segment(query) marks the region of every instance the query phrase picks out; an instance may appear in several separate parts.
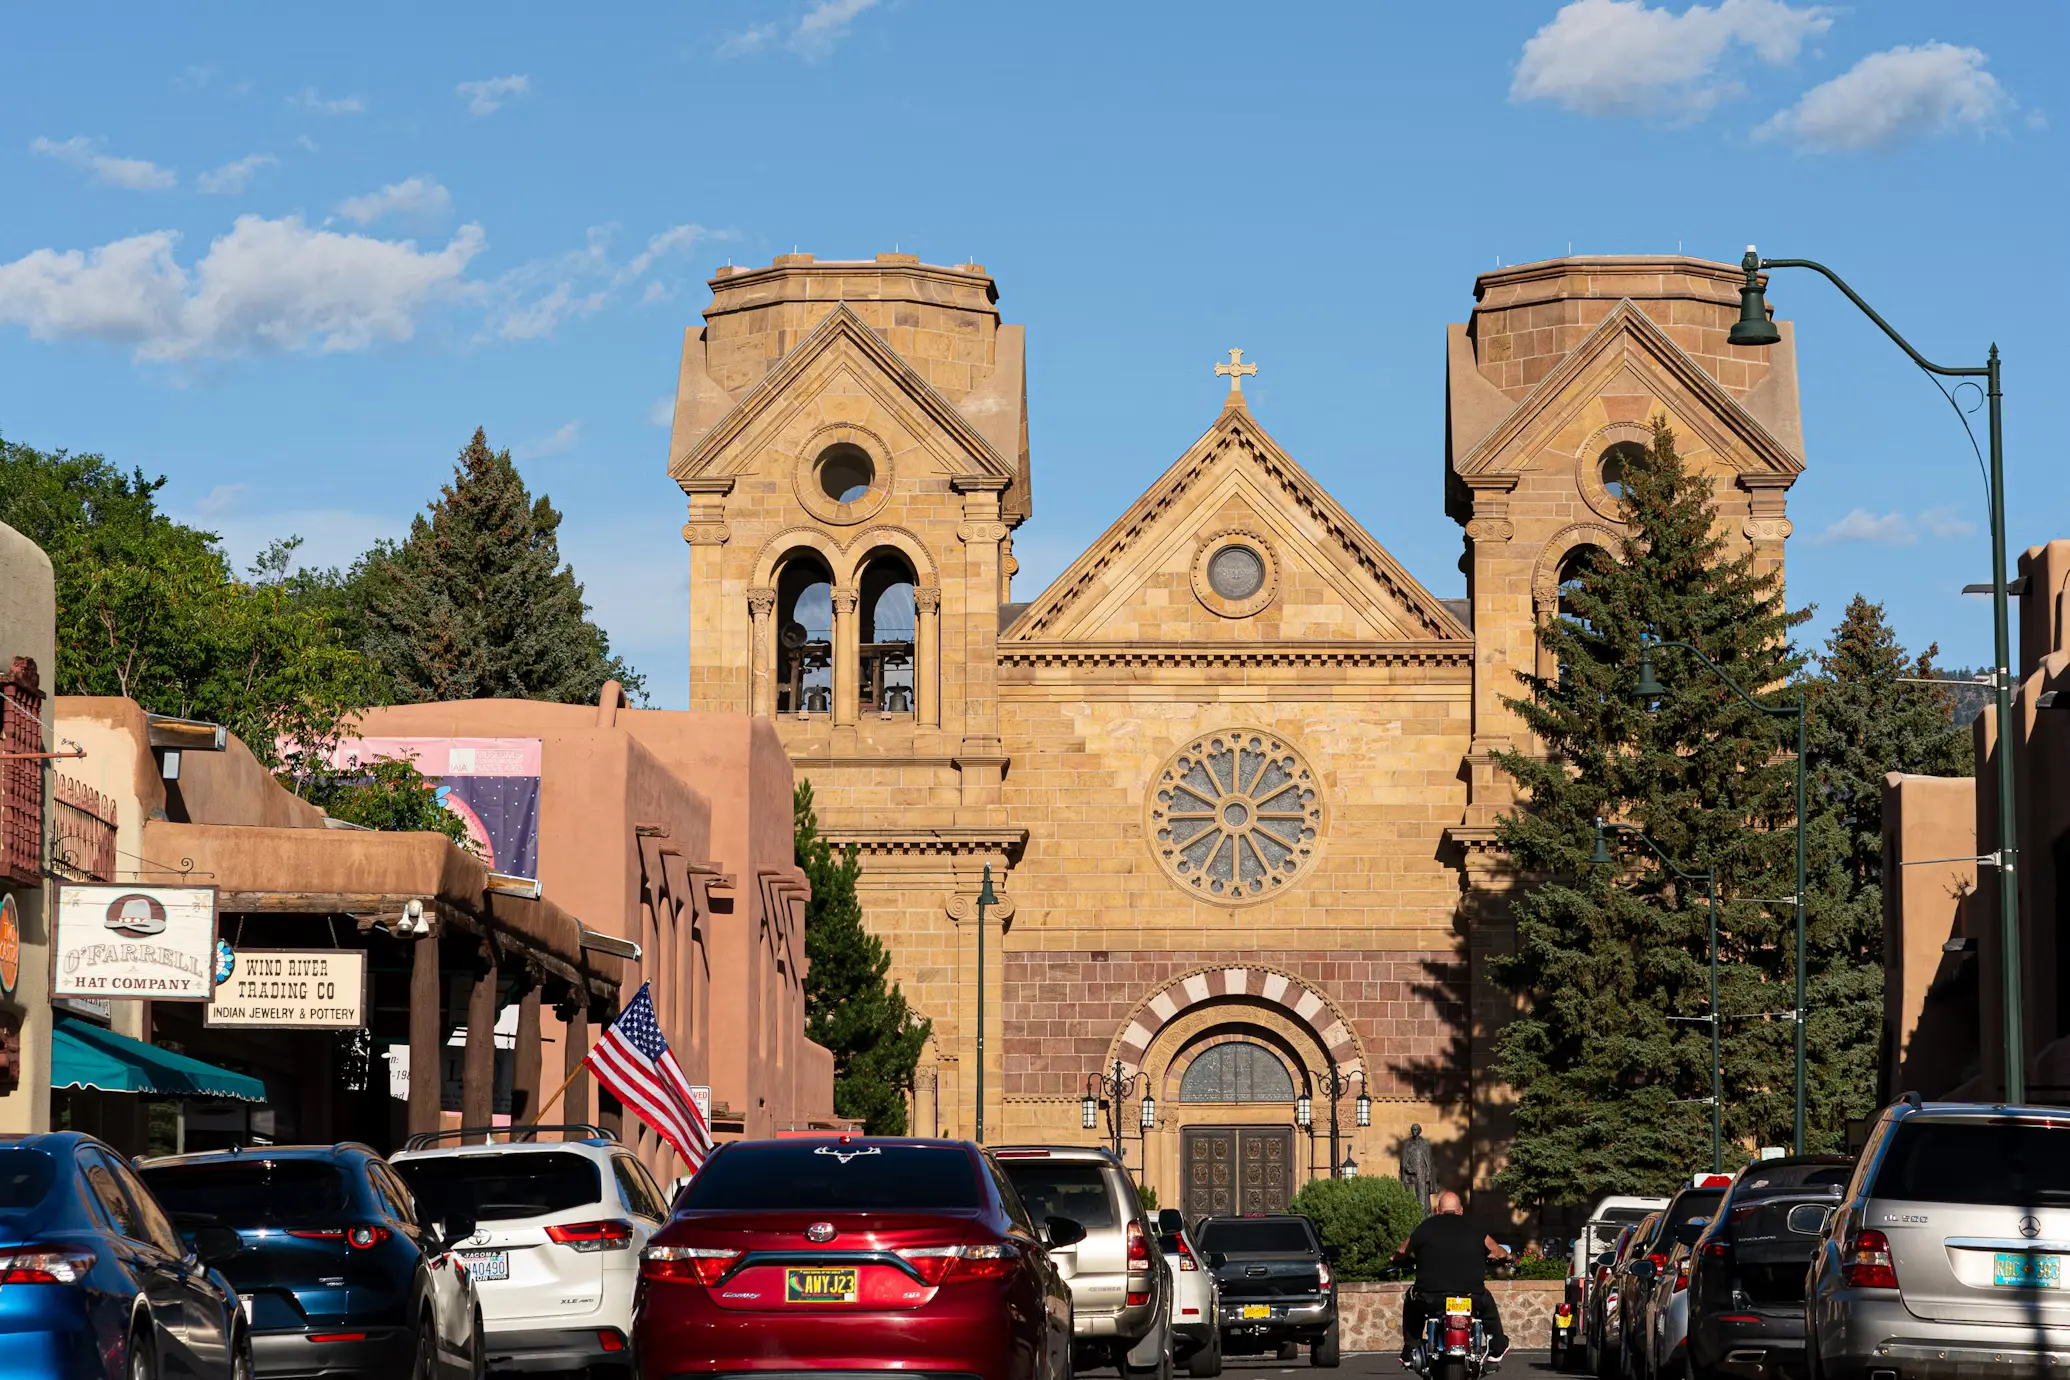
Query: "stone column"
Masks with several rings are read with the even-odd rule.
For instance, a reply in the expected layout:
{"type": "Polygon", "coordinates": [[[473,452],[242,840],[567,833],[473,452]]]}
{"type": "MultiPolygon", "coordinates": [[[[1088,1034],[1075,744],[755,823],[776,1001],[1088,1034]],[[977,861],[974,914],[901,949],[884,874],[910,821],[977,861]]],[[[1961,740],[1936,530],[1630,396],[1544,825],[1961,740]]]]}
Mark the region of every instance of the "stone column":
{"type": "Polygon", "coordinates": [[[774,588],[749,588],[748,596],[751,624],[751,690],[750,713],[770,717],[775,713],[777,661],[773,613],[777,597],[774,588]]]}
{"type": "Polygon", "coordinates": [[[536,1118],[542,1093],[541,994],[538,980],[532,978],[521,999],[514,1057],[513,1122],[536,1118]]]}
{"type": "Polygon", "coordinates": [[[940,727],[941,711],[939,682],[941,662],[939,619],[940,587],[915,587],[913,593],[916,613],[914,682],[916,723],[922,727],[940,727]]]}
{"type": "MultiPolygon", "coordinates": [[[[963,723],[962,739],[956,758],[960,779],[960,802],[966,811],[998,806],[1006,760],[1000,740],[997,701],[997,640],[1001,545],[1010,531],[1000,519],[1000,495],[1006,480],[962,480],[966,516],[956,532],[964,547],[961,622],[960,699],[963,723]]],[[[979,816],[973,815],[958,822],[976,822],[979,816]]]]}
{"type": "Polygon", "coordinates": [[[831,591],[833,625],[832,720],[836,725],[855,725],[859,717],[859,591],[851,587],[834,587],[831,591]]]}
{"type": "Polygon", "coordinates": [[[735,482],[729,478],[685,480],[683,487],[689,499],[688,518],[681,533],[689,548],[690,586],[689,653],[691,709],[737,713],[749,703],[747,646],[739,641],[738,606],[725,595],[724,556],[730,533],[725,501],[735,482]]]}
{"type": "Polygon", "coordinates": [[[416,938],[413,947],[409,1026],[410,1076],[408,1106],[408,1131],[413,1135],[439,1130],[441,1100],[442,994],[439,954],[440,942],[436,935],[416,938]]]}
{"type": "Polygon", "coordinates": [[[462,1125],[487,1127],[493,1123],[495,1033],[500,985],[500,972],[493,944],[485,941],[486,952],[478,959],[473,984],[469,994],[467,1018],[467,1041],[464,1058],[462,1106],[462,1125]]]}

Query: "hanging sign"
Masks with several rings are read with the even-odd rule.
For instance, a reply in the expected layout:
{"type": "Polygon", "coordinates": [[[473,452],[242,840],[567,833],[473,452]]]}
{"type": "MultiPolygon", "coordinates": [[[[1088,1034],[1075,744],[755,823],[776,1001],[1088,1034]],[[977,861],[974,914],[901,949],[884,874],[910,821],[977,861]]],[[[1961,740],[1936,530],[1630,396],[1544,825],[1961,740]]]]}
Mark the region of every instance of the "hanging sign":
{"type": "Polygon", "coordinates": [[[0,898],[0,994],[10,998],[14,995],[19,977],[21,949],[21,932],[18,906],[12,893],[0,898]]]}
{"type": "Polygon", "coordinates": [[[367,974],[366,951],[353,949],[271,950],[239,949],[219,956],[217,985],[204,1019],[209,1027],[258,1027],[288,1029],[356,1029],[365,1024],[367,974]]]}
{"type": "Polygon", "coordinates": [[[217,891],[213,886],[91,885],[64,883],[59,886],[52,964],[52,997],[73,997],[205,1001],[210,997],[217,914],[217,891]]]}

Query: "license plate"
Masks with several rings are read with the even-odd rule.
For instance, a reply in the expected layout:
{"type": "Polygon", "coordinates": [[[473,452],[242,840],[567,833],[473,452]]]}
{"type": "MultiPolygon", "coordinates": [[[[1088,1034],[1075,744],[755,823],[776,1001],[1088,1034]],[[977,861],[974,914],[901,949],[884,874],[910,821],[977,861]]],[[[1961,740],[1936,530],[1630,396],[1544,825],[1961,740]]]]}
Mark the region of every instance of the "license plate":
{"type": "Polygon", "coordinates": [[[1445,1301],[1445,1312],[1450,1313],[1470,1313],[1472,1309],[1472,1297],[1456,1297],[1448,1296],[1445,1301]]]}
{"type": "Polygon", "coordinates": [[[509,1257],[507,1251],[459,1253],[455,1258],[465,1266],[469,1274],[478,1281],[493,1280],[507,1280],[509,1276],[509,1257]]]}
{"type": "Polygon", "coordinates": [[[2062,1257],[2057,1255],[2030,1254],[2021,1252],[1997,1252],[1994,1257],[1993,1284],[1999,1286],[2053,1288],[2062,1288],[2061,1269],[2062,1257]]]}
{"type": "Polygon", "coordinates": [[[1245,1319],[1261,1319],[1270,1317],[1272,1311],[1270,1305],[1243,1305],[1241,1315],[1245,1319]]]}
{"type": "Polygon", "coordinates": [[[840,1268],[791,1268],[786,1271],[785,1301],[795,1303],[824,1302],[854,1303],[857,1299],[857,1270],[852,1267],[840,1268]]]}

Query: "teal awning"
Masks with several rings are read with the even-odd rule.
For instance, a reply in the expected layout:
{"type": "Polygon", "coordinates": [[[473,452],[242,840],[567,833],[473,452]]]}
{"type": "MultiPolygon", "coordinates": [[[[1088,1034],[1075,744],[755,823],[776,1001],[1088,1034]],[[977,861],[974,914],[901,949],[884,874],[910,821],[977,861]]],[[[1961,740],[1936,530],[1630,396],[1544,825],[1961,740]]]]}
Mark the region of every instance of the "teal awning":
{"type": "Polygon", "coordinates": [[[72,1087],[148,1095],[163,1098],[227,1098],[263,1103],[268,1099],[263,1081],[148,1044],[83,1021],[61,1017],[53,1029],[51,1086],[55,1089],[72,1087]]]}

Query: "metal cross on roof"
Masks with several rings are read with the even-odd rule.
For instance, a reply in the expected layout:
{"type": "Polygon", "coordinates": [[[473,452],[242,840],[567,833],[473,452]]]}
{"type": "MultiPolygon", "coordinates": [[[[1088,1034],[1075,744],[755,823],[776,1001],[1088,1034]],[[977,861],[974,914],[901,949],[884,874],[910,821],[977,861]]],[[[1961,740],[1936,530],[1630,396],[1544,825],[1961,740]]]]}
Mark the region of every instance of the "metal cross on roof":
{"type": "Polygon", "coordinates": [[[1230,377],[1231,393],[1241,393],[1241,378],[1245,375],[1256,376],[1259,367],[1254,363],[1241,363],[1243,351],[1239,348],[1231,348],[1228,352],[1230,358],[1227,363],[1219,363],[1214,366],[1214,370],[1217,375],[1230,377]]]}

